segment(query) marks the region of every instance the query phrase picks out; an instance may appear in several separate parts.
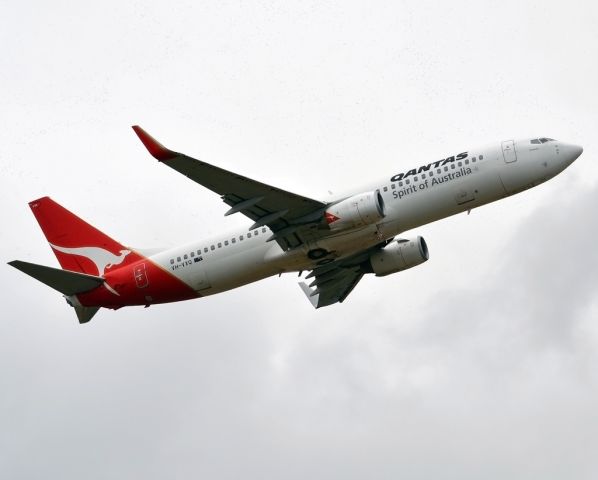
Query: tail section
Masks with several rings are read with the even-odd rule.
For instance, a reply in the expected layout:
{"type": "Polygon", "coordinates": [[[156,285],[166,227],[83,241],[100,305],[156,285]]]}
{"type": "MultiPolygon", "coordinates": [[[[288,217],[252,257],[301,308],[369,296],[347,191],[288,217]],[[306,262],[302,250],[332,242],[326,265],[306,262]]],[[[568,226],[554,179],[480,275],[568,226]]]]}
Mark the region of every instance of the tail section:
{"type": "Polygon", "coordinates": [[[59,262],[63,270],[43,266],[15,260],[9,264],[64,294],[69,304],[75,308],[80,324],[90,320],[100,307],[114,309],[132,305],[149,305],[196,298],[200,296],[192,286],[166,269],[163,265],[124,246],[75,215],[48,197],[44,197],[29,203],[30,207],[59,262]]]}
{"type": "Polygon", "coordinates": [[[79,272],[91,275],[103,276],[110,267],[132,263],[134,255],[129,256],[132,252],[121,244],[89,224],[48,197],[44,197],[29,203],[30,207],[42,230],[54,252],[62,268],[74,272],[79,272]]]}

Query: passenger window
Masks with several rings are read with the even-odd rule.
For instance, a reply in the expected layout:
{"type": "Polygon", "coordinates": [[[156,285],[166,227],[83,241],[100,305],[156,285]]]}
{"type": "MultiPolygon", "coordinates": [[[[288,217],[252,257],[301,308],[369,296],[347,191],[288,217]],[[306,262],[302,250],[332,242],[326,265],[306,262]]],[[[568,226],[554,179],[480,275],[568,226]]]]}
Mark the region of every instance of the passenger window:
{"type": "MultiPolygon", "coordinates": [[[[201,256],[201,249],[198,249],[197,251],[197,255],[200,256],[201,256]]],[[[207,253],[207,248],[206,251],[207,253]]]]}
{"type": "Polygon", "coordinates": [[[441,174],[441,170],[442,171],[439,167],[437,170],[437,174],[441,174]]]}
{"type": "Polygon", "coordinates": [[[403,181],[399,182],[399,187],[403,187],[403,182],[401,182],[403,181]]]}
{"type": "Polygon", "coordinates": [[[250,231],[249,233],[248,231],[247,236],[248,239],[251,238],[252,235],[250,231]]]}
{"type": "Polygon", "coordinates": [[[448,172],[448,166],[445,166],[444,169],[445,172],[448,172]]]}
{"type": "Polygon", "coordinates": [[[391,184],[391,187],[393,190],[396,189],[396,184],[392,183],[394,184],[391,184]]]}
{"type": "Polygon", "coordinates": [[[469,163],[469,159],[466,159],[465,162],[466,165],[470,164],[469,163]]]}
{"type": "Polygon", "coordinates": [[[480,161],[483,160],[484,156],[483,158],[483,155],[479,155],[479,159],[480,161]]]}
{"type": "Polygon", "coordinates": [[[418,176],[415,176],[414,179],[415,182],[419,181],[418,180],[418,176]]]}
{"type": "Polygon", "coordinates": [[[195,255],[195,254],[192,250],[192,252],[190,252],[190,256],[192,259],[195,255]]]}
{"type": "Polygon", "coordinates": [[[408,179],[407,178],[405,182],[408,186],[410,184],[410,180],[408,179]]]}
{"type": "Polygon", "coordinates": [[[429,175],[431,178],[434,174],[432,170],[429,172],[429,175]]]}
{"type": "Polygon", "coordinates": [[[421,177],[422,179],[422,180],[426,178],[426,174],[424,172],[421,177]]]}
{"type": "Polygon", "coordinates": [[[254,233],[255,236],[259,235],[258,234],[258,230],[255,230],[254,233]]]}
{"type": "Polygon", "coordinates": [[[264,226],[262,229],[262,233],[266,233],[266,229],[264,226]]]}
{"type": "Polygon", "coordinates": [[[220,242],[219,241],[217,245],[219,249],[220,248],[222,247],[222,243],[220,242]]]}
{"type": "Polygon", "coordinates": [[[171,265],[174,264],[174,259],[170,259],[170,263],[171,265]]]}
{"type": "Polygon", "coordinates": [[[204,253],[208,253],[208,248],[206,247],[204,247],[204,253]]]}
{"type": "Polygon", "coordinates": [[[186,260],[188,259],[188,255],[186,254],[184,254],[184,258],[183,256],[184,260],[186,260]]]}
{"type": "Polygon", "coordinates": [[[239,241],[243,241],[244,237],[243,235],[240,235],[239,239],[241,240],[239,241]]]}
{"type": "Polygon", "coordinates": [[[232,238],[231,241],[234,245],[236,242],[236,238],[232,238]]]}
{"type": "Polygon", "coordinates": [[[224,240],[224,245],[227,246],[229,245],[229,243],[227,239],[225,242],[224,240]]]}
{"type": "Polygon", "coordinates": [[[213,245],[211,245],[210,248],[210,250],[214,251],[215,250],[215,246],[213,245]]]}
{"type": "Polygon", "coordinates": [[[177,262],[181,262],[181,257],[177,257],[177,262]]]}
{"type": "Polygon", "coordinates": [[[458,162],[458,166],[461,167],[462,167],[462,162],[458,162]]]}
{"type": "Polygon", "coordinates": [[[384,192],[387,192],[388,190],[387,186],[384,186],[383,189],[384,192]]]}
{"type": "Polygon", "coordinates": [[[476,157],[473,157],[472,160],[473,163],[476,163],[476,157]]]}

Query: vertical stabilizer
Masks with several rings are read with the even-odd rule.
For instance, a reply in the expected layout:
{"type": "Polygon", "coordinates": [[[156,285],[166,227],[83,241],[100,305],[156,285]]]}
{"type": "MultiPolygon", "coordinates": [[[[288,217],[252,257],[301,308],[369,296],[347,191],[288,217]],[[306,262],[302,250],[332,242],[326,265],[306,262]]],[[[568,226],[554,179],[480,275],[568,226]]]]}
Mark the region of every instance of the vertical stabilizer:
{"type": "Polygon", "coordinates": [[[29,203],[31,209],[42,230],[54,252],[62,268],[66,270],[100,276],[104,275],[106,269],[119,265],[125,265],[133,262],[136,255],[129,255],[133,252],[118,242],[86,222],[48,197],[44,197],[29,203]]]}

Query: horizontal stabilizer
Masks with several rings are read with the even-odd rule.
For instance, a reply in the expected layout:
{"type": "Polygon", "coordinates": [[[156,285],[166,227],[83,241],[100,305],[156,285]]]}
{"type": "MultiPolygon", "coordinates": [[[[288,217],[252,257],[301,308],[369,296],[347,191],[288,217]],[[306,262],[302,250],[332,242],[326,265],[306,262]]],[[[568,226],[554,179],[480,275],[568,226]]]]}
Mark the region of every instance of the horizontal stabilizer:
{"type": "Polygon", "coordinates": [[[71,271],[58,269],[41,265],[16,260],[8,263],[8,264],[56,290],[65,295],[69,296],[93,290],[104,283],[104,279],[100,277],[71,271]]]}

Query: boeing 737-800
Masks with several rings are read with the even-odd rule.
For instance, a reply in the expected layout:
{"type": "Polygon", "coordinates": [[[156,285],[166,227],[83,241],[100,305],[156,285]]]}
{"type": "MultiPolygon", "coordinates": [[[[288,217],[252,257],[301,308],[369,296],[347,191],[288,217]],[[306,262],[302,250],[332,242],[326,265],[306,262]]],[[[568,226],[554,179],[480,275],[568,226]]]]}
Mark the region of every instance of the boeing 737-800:
{"type": "Polygon", "coordinates": [[[240,213],[253,221],[251,226],[233,234],[203,240],[150,254],[122,244],[96,229],[48,197],[32,201],[29,205],[62,268],[58,269],[16,260],[9,264],[59,291],[76,311],[80,323],[88,322],[101,307],[112,309],[135,305],[150,305],[197,298],[222,292],[281,273],[310,271],[301,287],[313,306],[317,308],[344,301],[365,273],[384,276],[411,268],[428,260],[428,248],[423,237],[397,238],[401,233],[440,219],[457,214],[523,191],[540,184],[560,173],[582,154],[582,147],[544,137],[507,140],[482,148],[473,148],[405,169],[350,195],[327,202],[298,195],[225,170],[166,148],[137,125],[134,130],[151,155],[164,164],[218,194],[229,207],[225,215],[240,213]]]}

